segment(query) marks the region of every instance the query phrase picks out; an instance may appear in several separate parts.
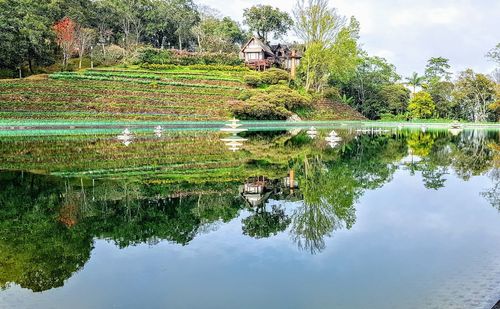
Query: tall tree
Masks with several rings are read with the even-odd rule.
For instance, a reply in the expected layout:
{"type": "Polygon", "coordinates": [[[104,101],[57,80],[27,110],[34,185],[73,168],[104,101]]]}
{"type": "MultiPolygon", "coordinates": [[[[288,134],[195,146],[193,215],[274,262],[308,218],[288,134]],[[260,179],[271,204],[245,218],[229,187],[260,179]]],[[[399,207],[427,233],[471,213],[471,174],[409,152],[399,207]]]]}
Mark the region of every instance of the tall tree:
{"type": "Polygon", "coordinates": [[[396,114],[402,114],[406,111],[410,97],[410,91],[404,85],[400,84],[387,84],[389,85],[384,85],[381,89],[379,93],[381,100],[387,104],[387,111],[396,114]]]}
{"type": "Polygon", "coordinates": [[[406,78],[407,84],[408,85],[412,87],[413,87],[413,93],[415,96],[416,92],[416,88],[422,86],[425,78],[423,76],[419,76],[418,73],[414,72],[412,75],[406,78]]]}
{"type": "Polygon", "coordinates": [[[433,57],[428,60],[425,71],[425,77],[428,82],[435,81],[443,81],[441,80],[450,81],[452,73],[449,71],[451,67],[449,64],[449,59],[441,57],[433,57]]]}
{"type": "Polygon", "coordinates": [[[199,16],[196,10],[196,6],[192,0],[170,0],[169,6],[172,11],[173,18],[175,27],[175,33],[178,39],[179,49],[183,49],[185,45],[185,41],[192,37],[192,33],[191,31],[193,27],[199,20],[199,16]]]}
{"type": "Polygon", "coordinates": [[[423,119],[430,118],[433,116],[435,109],[435,105],[430,94],[426,92],[420,92],[416,94],[410,101],[408,106],[408,110],[412,118],[417,119],[423,119]]]}
{"type": "Polygon", "coordinates": [[[233,52],[237,51],[237,44],[241,44],[245,38],[244,33],[237,22],[228,17],[220,18],[218,13],[209,8],[202,8],[200,11],[200,22],[193,27],[192,31],[196,35],[198,44],[198,50],[202,51],[219,52],[233,52]]]}
{"type": "Polygon", "coordinates": [[[76,42],[76,26],[73,20],[68,17],[66,17],[54,24],[53,28],[56,36],[57,43],[61,49],[63,54],[63,67],[64,71],[67,67],[68,61],[70,59],[71,55],[75,48],[76,42]]]}
{"type": "Polygon", "coordinates": [[[96,33],[94,29],[89,28],[85,28],[81,26],[78,26],[76,30],[76,36],[75,40],[79,58],[79,69],[83,68],[82,67],[82,62],[84,54],[89,50],[93,43],[96,37],[96,33]]]}
{"type": "Polygon", "coordinates": [[[473,70],[469,69],[459,74],[459,80],[455,83],[454,99],[460,108],[462,117],[475,122],[484,121],[488,120],[491,112],[489,109],[490,104],[494,103],[496,97],[495,88],[495,83],[482,74],[476,74],[473,70]]]}
{"type": "Polygon", "coordinates": [[[37,64],[42,65],[53,64],[53,45],[52,45],[54,34],[51,27],[53,22],[50,18],[49,9],[46,2],[23,0],[5,0],[0,2],[0,68],[4,68],[14,70],[18,70],[21,77],[21,68],[27,64],[33,74],[33,65],[37,64]]]}
{"type": "Polygon", "coordinates": [[[298,0],[294,13],[295,21],[295,32],[304,42],[306,51],[302,60],[300,69],[303,76],[306,90],[310,90],[321,91],[323,87],[327,84],[331,77],[341,81],[345,81],[353,76],[357,65],[359,64],[359,52],[357,44],[357,40],[359,35],[359,24],[353,17],[350,23],[346,26],[346,19],[338,14],[335,9],[330,7],[327,0],[298,0]]]}
{"type": "Polygon", "coordinates": [[[249,27],[251,31],[255,32],[259,38],[265,42],[269,40],[271,35],[275,40],[286,34],[293,24],[293,21],[288,13],[280,11],[280,10],[269,5],[257,5],[250,8],[245,9],[243,15],[245,24],[249,27]]]}
{"type": "Polygon", "coordinates": [[[498,43],[495,48],[494,48],[487,53],[487,57],[493,61],[500,65],[500,43],[498,43]]]}
{"type": "Polygon", "coordinates": [[[381,96],[381,91],[384,86],[391,85],[402,79],[396,72],[396,68],[385,59],[380,57],[371,57],[364,53],[362,53],[361,64],[357,66],[355,73],[355,77],[347,82],[341,84],[342,92],[356,99],[352,105],[365,116],[371,119],[378,119],[381,113],[387,112],[387,102],[381,96]]]}

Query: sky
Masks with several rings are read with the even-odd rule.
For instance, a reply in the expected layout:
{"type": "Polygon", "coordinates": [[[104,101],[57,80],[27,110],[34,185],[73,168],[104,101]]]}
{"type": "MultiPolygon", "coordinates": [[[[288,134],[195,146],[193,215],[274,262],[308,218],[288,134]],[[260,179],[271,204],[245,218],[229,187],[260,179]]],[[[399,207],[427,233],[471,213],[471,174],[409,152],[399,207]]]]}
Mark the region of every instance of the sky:
{"type": "MultiPolygon", "coordinates": [[[[430,57],[444,57],[449,59],[454,73],[460,72],[467,68],[471,68],[478,72],[491,73],[495,67],[494,63],[485,58],[485,54],[500,42],[500,0],[373,0],[330,0],[330,5],[338,9],[339,13],[346,16],[355,16],[361,24],[361,33],[360,44],[369,54],[383,57],[396,66],[398,73],[408,77],[412,72],[424,73],[425,64],[430,57]]],[[[197,4],[206,5],[218,10],[221,14],[242,22],[244,9],[259,4],[268,4],[291,13],[296,0],[197,0],[197,4]]],[[[288,38],[293,38],[293,31],[288,38]]]]}

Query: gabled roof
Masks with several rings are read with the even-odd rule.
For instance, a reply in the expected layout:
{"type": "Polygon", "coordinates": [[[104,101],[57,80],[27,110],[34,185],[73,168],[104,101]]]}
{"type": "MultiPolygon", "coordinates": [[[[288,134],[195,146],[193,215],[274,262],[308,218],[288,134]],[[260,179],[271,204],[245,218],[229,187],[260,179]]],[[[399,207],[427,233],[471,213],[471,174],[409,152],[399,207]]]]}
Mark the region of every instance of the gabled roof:
{"type": "Polygon", "coordinates": [[[263,51],[271,55],[274,55],[273,51],[271,49],[268,44],[263,43],[261,40],[255,37],[253,37],[242,47],[241,52],[251,52],[255,50],[251,49],[250,51],[246,49],[250,44],[253,40],[254,41],[260,46],[262,52],[263,51]]]}

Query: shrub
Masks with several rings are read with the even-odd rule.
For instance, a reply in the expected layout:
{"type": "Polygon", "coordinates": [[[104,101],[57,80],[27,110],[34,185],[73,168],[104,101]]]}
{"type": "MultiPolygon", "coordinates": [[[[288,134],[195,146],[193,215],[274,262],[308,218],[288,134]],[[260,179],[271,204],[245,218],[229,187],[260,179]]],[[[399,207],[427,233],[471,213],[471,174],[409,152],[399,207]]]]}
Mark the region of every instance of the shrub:
{"type": "Polygon", "coordinates": [[[255,73],[249,73],[244,76],[244,82],[248,85],[254,87],[258,87],[262,85],[262,79],[260,75],[255,73]]]}
{"type": "Polygon", "coordinates": [[[189,69],[196,70],[217,71],[231,71],[240,72],[249,71],[250,69],[244,66],[240,65],[230,65],[214,64],[210,65],[206,64],[195,64],[197,65],[193,65],[189,66],[189,69]]]}
{"type": "Polygon", "coordinates": [[[342,98],[342,96],[339,89],[335,87],[327,87],[323,92],[323,97],[330,100],[334,102],[340,102],[342,98]]]}
{"type": "Polygon", "coordinates": [[[436,107],[434,102],[430,94],[426,92],[420,92],[416,94],[411,100],[408,106],[408,111],[413,119],[422,119],[431,118],[434,113],[436,107]]]}
{"type": "Polygon", "coordinates": [[[294,111],[297,109],[305,108],[309,108],[311,105],[311,98],[308,96],[300,94],[298,91],[292,89],[287,86],[281,85],[273,85],[264,91],[269,95],[269,100],[275,104],[283,106],[289,110],[294,111]]]}
{"type": "Polygon", "coordinates": [[[274,85],[278,84],[281,82],[279,81],[284,81],[288,82],[289,78],[289,74],[287,71],[280,69],[275,68],[271,68],[271,69],[265,71],[261,73],[261,79],[263,84],[274,85]]]}
{"type": "Polygon", "coordinates": [[[232,110],[235,116],[243,119],[266,120],[284,120],[291,116],[293,112],[310,108],[311,104],[311,98],[301,94],[297,91],[289,88],[288,86],[278,85],[274,85],[263,91],[258,91],[254,90],[254,92],[248,91],[241,94],[239,99],[246,99],[246,101],[239,104],[232,110]]]}
{"type": "Polygon", "coordinates": [[[168,64],[156,64],[142,63],[140,66],[141,68],[151,70],[174,70],[180,68],[176,65],[168,64]]]}
{"type": "Polygon", "coordinates": [[[409,117],[409,115],[405,113],[406,114],[399,114],[395,115],[390,113],[384,113],[380,115],[380,120],[385,121],[407,121],[409,117]]]}
{"type": "Polygon", "coordinates": [[[117,64],[123,59],[126,52],[124,49],[117,45],[111,45],[107,47],[105,47],[105,51],[102,50],[102,48],[96,48],[95,52],[94,53],[94,60],[96,64],[100,65],[109,66],[117,64]]]}
{"type": "Polygon", "coordinates": [[[13,70],[7,69],[0,69],[0,79],[3,78],[10,78],[17,77],[15,72],[13,70]]]}
{"type": "Polygon", "coordinates": [[[259,96],[255,96],[250,100],[246,102],[242,102],[234,106],[233,109],[234,116],[240,119],[245,120],[285,120],[293,114],[282,106],[278,106],[274,104],[267,101],[266,93],[259,96]]]}
{"type": "Polygon", "coordinates": [[[289,73],[284,70],[273,68],[268,70],[260,73],[258,72],[251,72],[244,76],[244,80],[247,85],[254,87],[258,87],[264,85],[274,85],[281,84],[285,85],[288,84],[289,78],[289,73]]]}
{"type": "Polygon", "coordinates": [[[147,47],[148,48],[142,48],[137,51],[134,62],[136,64],[166,64],[187,66],[192,65],[217,65],[240,66],[244,63],[238,56],[237,54],[217,53],[199,53],[180,50],[164,50],[147,47]]]}

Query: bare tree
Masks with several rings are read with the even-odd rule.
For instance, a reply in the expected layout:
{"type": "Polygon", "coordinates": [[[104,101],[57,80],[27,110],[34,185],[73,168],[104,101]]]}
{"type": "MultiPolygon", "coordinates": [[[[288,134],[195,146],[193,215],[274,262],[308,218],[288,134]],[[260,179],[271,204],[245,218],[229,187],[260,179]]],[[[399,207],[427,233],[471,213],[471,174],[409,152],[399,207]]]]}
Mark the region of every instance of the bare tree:
{"type": "Polygon", "coordinates": [[[84,55],[87,50],[89,50],[93,43],[96,37],[96,33],[94,29],[86,28],[82,27],[78,27],[76,31],[76,48],[78,49],[79,61],[79,69],[83,68],[82,67],[82,60],[84,55]]]}

